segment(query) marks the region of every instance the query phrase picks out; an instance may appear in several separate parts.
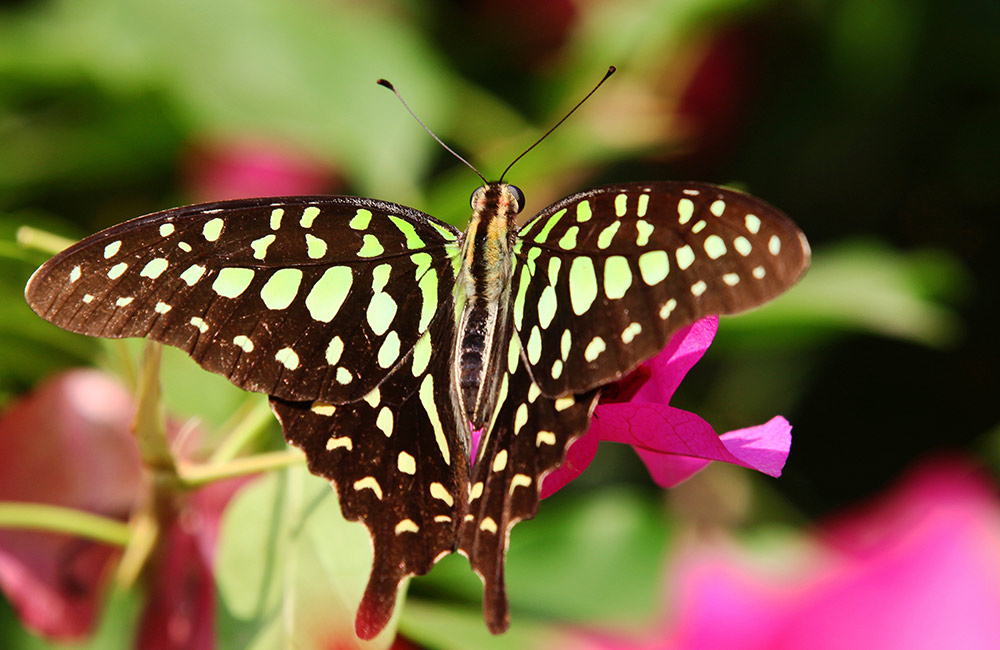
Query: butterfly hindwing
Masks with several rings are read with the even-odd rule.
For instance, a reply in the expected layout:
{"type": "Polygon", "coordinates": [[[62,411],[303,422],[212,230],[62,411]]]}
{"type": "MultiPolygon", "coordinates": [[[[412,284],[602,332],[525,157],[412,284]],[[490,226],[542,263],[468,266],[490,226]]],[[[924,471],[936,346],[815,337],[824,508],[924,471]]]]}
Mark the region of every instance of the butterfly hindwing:
{"type": "Polygon", "coordinates": [[[230,201],[190,206],[141,217],[96,234],[58,254],[35,273],[25,292],[29,303],[43,318],[74,332],[103,337],[147,337],[185,350],[202,366],[227,377],[243,388],[290,400],[324,399],[330,402],[359,399],[390,374],[428,326],[440,304],[450,297],[454,273],[450,257],[459,232],[427,215],[402,206],[353,197],[302,197],[230,201]]]}
{"type": "Polygon", "coordinates": [[[395,605],[399,582],[408,576],[425,574],[440,558],[454,551],[468,485],[468,452],[456,433],[458,422],[448,382],[455,325],[447,309],[442,312],[403,362],[399,369],[362,399],[342,404],[319,402],[291,402],[272,398],[272,407],[281,422],[287,441],[305,451],[310,471],[331,481],[337,490],[344,518],[365,523],[373,541],[374,560],[370,579],[358,612],[357,631],[367,639],[387,624],[395,605]]]}
{"type": "Polygon", "coordinates": [[[504,564],[511,528],[520,521],[532,518],[537,511],[541,484],[545,476],[561,463],[571,442],[585,433],[599,393],[596,389],[580,395],[569,395],[556,399],[545,397],[530,377],[517,336],[511,335],[504,379],[501,384],[501,400],[491,424],[481,440],[477,463],[473,466],[469,495],[469,508],[460,531],[458,550],[469,558],[471,567],[484,581],[483,611],[487,624],[494,633],[505,631],[509,619],[504,577],[504,564]]]}
{"type": "Polygon", "coordinates": [[[740,192],[700,183],[662,182],[608,186],[568,197],[544,210],[522,228],[518,236],[514,276],[514,324],[526,352],[533,378],[548,396],[582,392],[617,379],[663,348],[672,333],[708,314],[726,314],[746,310],[771,299],[792,285],[808,267],[810,249],[800,231],[787,217],[766,203],[740,192]]]}

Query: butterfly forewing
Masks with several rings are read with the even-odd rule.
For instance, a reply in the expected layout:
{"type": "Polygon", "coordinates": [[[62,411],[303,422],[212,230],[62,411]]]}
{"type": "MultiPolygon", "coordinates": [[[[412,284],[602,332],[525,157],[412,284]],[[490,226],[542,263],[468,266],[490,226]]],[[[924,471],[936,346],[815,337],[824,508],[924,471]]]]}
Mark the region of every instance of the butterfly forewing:
{"type": "Polygon", "coordinates": [[[243,388],[286,399],[340,402],[360,399],[392,372],[426,329],[440,305],[451,296],[454,274],[451,258],[458,233],[452,227],[404,206],[352,197],[295,197],[232,201],[191,206],[145,216],[98,233],[54,257],[36,272],[26,290],[28,302],[43,318],[72,331],[102,337],[146,337],[184,349],[205,368],[224,375],[243,388]]]}
{"type": "Polygon", "coordinates": [[[515,251],[514,290],[514,322],[534,379],[549,397],[582,392],[617,379],[662,349],[673,332],[705,315],[735,313],[762,304],[791,286],[809,266],[809,248],[799,229],[774,207],[742,193],[705,184],[665,182],[608,186],[572,196],[546,209],[521,229],[515,251]]]}

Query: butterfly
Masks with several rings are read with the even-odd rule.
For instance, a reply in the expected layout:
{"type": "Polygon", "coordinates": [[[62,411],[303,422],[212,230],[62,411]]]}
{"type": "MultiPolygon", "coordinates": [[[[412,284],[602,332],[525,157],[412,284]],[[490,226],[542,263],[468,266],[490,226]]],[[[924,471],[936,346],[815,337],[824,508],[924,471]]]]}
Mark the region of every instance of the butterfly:
{"type": "Polygon", "coordinates": [[[304,196],[225,201],[176,208],[140,217],[90,236],[43,263],[27,283],[26,299],[36,314],[66,330],[97,337],[144,337],[185,350],[203,368],[223,375],[242,389],[267,394],[288,442],[304,451],[310,471],[335,485],[343,515],[368,527],[374,548],[373,569],[357,613],[356,630],[362,638],[372,638],[388,623],[402,579],[425,573],[452,551],[465,555],[484,584],[483,614],[490,630],[499,634],[510,624],[503,568],[511,527],[537,512],[541,480],[563,461],[568,446],[586,431],[602,386],[620,379],[660,351],[674,332],[706,315],[740,312],[766,302],[792,286],[809,266],[809,243],[793,222],[769,204],[738,191],[696,182],[621,183],[570,195],[518,226],[526,199],[516,186],[500,181],[483,183],[471,196],[471,220],[464,231],[410,207],[366,198],[343,196],[304,196]]]}

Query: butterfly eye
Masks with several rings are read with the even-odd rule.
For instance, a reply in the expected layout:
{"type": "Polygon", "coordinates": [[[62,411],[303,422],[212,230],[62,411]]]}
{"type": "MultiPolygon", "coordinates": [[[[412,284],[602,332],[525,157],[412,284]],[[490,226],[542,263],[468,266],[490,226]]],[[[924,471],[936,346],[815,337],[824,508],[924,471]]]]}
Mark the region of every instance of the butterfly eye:
{"type": "Polygon", "coordinates": [[[485,188],[480,187],[473,191],[470,197],[470,203],[473,210],[475,210],[477,202],[483,193],[485,188]]]}
{"type": "Polygon", "coordinates": [[[525,199],[522,191],[516,186],[512,185],[508,185],[507,190],[510,194],[515,205],[514,213],[517,214],[521,212],[525,203],[525,199]]]}

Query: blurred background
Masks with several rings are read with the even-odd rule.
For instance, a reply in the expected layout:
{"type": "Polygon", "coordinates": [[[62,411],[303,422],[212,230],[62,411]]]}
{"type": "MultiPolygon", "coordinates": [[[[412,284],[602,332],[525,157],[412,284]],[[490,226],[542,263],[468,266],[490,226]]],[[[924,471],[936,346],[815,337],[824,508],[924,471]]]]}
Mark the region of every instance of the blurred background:
{"type": "MultiPolygon", "coordinates": [[[[672,491],[656,487],[630,448],[605,444],[591,468],[513,532],[507,571],[514,623],[508,636],[490,639],[479,614],[479,584],[462,558],[450,558],[411,585],[398,620],[400,640],[387,633],[375,645],[405,647],[565,647],[863,647],[802,645],[756,627],[723,644],[684,627],[701,618],[723,624],[738,606],[726,598],[703,610],[692,567],[726,566],[762,588],[753,619],[765,622],[807,597],[818,609],[816,566],[836,574],[873,548],[899,559],[897,541],[921,529],[921,512],[965,513],[984,526],[979,586],[936,584],[937,594],[974,594],[1000,604],[1000,529],[994,496],[1000,453],[997,401],[1000,385],[995,319],[1000,199],[1000,4],[992,0],[486,0],[482,2],[285,0],[22,0],[0,4],[0,406],[11,413],[39,386],[71,368],[99,368],[130,390],[136,347],[68,335],[35,317],[23,302],[23,287],[34,268],[52,254],[16,235],[23,225],[74,240],[138,215],[188,203],[246,196],[329,193],[369,196],[412,206],[463,227],[477,178],[436,145],[375,80],[389,78],[434,131],[492,178],[591,88],[610,64],[619,70],[586,105],[507,175],[526,193],[529,215],[570,193],[610,182],[670,179],[707,181],[739,187],[781,208],[805,230],[814,250],[814,268],[788,295],[746,316],[722,320],[714,346],[686,380],[671,404],[702,415],[721,433],[784,415],[794,426],[791,456],[780,480],[718,463],[672,491]],[[883,547],[830,541],[833,529],[883,547]]],[[[230,539],[298,529],[276,505],[265,523],[250,521],[255,508],[235,502],[222,518],[215,581],[199,610],[164,622],[165,633],[143,637],[157,578],[118,590],[107,567],[95,569],[94,610],[72,630],[31,619],[9,585],[0,613],[0,647],[49,647],[70,640],[99,647],[286,647],[354,647],[349,628],[367,569],[343,588],[326,572],[322,593],[302,584],[292,633],[280,601],[241,602],[236,574],[288,570],[297,540],[256,555],[230,539]]],[[[234,415],[261,404],[168,351],[162,377],[169,418],[203,430],[201,455],[211,452],[234,415]]],[[[234,496],[276,503],[298,485],[299,511],[333,519],[337,509],[322,482],[273,472],[234,496]]],[[[348,556],[317,522],[308,561],[321,568],[348,556]]],[[[264,451],[282,447],[277,425],[266,423],[250,447],[264,451]]],[[[34,481],[56,481],[61,467],[39,450],[34,481]]],[[[889,635],[873,648],[924,647],[889,635]]],[[[344,536],[360,536],[357,554],[369,553],[363,528],[349,525],[344,536]]],[[[95,453],[90,483],[112,472],[95,453]]],[[[0,488],[0,500],[34,500],[29,495],[0,488]]],[[[982,634],[961,647],[993,647],[982,634]]],[[[57,394],[46,413],[66,405],[57,394]]],[[[18,428],[24,447],[31,424],[18,428]]],[[[916,609],[901,620],[922,621],[916,609]]]]}

